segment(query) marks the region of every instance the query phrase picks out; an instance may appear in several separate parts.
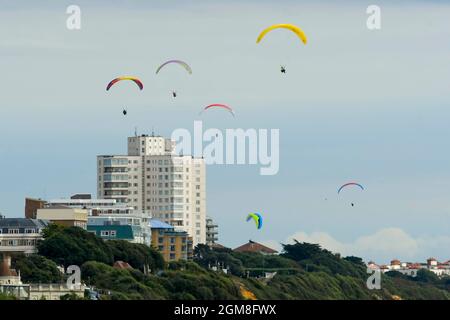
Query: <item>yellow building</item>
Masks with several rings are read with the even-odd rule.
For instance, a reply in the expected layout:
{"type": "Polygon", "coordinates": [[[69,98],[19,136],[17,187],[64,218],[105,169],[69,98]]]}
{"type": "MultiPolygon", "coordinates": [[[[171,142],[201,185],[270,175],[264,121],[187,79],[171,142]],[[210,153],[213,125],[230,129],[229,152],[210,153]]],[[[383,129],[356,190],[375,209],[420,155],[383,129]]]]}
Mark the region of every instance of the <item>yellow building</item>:
{"type": "Polygon", "coordinates": [[[161,253],[165,261],[189,260],[192,259],[193,253],[193,239],[184,231],[176,231],[173,226],[170,225],[155,219],[151,219],[152,246],[154,247],[161,253]]]}
{"type": "Polygon", "coordinates": [[[88,210],[79,208],[72,208],[64,206],[53,206],[37,210],[37,219],[46,220],[63,226],[70,227],[79,227],[85,229],[87,228],[88,210]]]}

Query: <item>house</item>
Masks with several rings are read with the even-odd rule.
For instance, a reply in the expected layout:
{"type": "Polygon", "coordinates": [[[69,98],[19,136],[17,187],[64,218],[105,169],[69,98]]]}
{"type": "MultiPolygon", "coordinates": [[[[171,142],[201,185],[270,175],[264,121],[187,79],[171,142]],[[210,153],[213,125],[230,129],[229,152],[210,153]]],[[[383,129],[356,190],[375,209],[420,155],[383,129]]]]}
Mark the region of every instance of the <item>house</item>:
{"type": "Polygon", "coordinates": [[[264,254],[275,254],[279,253],[275,250],[256,242],[251,240],[249,240],[249,242],[245,244],[234,249],[233,251],[238,252],[256,252],[264,254]]]}

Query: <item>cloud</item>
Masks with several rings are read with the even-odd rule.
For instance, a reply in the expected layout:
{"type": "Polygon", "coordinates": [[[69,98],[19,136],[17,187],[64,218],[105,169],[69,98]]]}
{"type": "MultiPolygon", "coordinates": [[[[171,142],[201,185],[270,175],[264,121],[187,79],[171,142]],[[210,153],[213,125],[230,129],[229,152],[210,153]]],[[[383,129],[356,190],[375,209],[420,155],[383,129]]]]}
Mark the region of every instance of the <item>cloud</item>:
{"type": "MultiPolygon", "coordinates": [[[[321,245],[324,248],[333,252],[340,253],[344,256],[351,255],[359,256],[367,260],[374,260],[380,263],[386,263],[395,258],[405,261],[421,261],[431,256],[436,257],[438,260],[445,261],[449,259],[448,252],[443,251],[450,246],[450,236],[422,236],[415,238],[400,228],[392,227],[381,229],[372,234],[359,237],[352,241],[348,242],[342,242],[325,232],[313,232],[309,234],[301,231],[290,236],[282,243],[293,243],[294,239],[300,242],[316,243],[321,245]]],[[[262,243],[281,251],[281,244],[273,240],[269,240],[262,243]]]]}

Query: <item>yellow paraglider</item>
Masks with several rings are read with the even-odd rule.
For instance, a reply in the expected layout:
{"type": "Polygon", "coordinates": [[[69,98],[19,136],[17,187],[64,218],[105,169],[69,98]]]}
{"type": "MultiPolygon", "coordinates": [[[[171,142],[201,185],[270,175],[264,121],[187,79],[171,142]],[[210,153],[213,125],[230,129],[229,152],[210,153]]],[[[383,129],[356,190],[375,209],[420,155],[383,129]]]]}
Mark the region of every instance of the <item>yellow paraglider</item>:
{"type": "Polygon", "coordinates": [[[291,24],[277,24],[269,27],[263,30],[259,35],[256,42],[259,43],[266,34],[271,31],[275,29],[282,28],[288,29],[295,33],[301,40],[305,45],[307,43],[307,39],[306,35],[303,31],[303,30],[296,26],[291,24]]]}

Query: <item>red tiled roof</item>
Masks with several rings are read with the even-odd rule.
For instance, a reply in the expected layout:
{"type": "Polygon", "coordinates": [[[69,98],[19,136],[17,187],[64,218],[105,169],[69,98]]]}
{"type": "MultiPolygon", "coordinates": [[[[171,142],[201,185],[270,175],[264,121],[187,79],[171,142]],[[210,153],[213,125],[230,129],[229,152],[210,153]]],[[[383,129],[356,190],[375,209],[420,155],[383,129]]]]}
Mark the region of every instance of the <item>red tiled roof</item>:
{"type": "Polygon", "coordinates": [[[256,252],[268,254],[274,254],[278,253],[277,251],[256,242],[250,240],[249,242],[241,246],[234,249],[234,251],[239,252],[256,252]]]}

